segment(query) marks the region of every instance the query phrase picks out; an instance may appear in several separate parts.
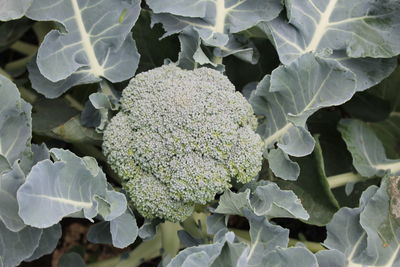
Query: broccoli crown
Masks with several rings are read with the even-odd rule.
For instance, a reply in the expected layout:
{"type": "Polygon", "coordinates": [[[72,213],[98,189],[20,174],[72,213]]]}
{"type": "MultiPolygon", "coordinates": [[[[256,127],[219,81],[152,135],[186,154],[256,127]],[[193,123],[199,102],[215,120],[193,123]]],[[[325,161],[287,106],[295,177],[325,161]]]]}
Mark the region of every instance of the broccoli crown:
{"type": "Polygon", "coordinates": [[[228,189],[232,180],[242,183],[250,182],[261,170],[262,154],[262,140],[255,132],[257,120],[249,103],[234,87],[227,78],[217,71],[207,68],[202,68],[191,71],[181,69],[173,65],[167,65],[139,74],[133,78],[123,93],[121,100],[122,109],[111,121],[104,132],[103,150],[111,166],[124,180],[124,186],[131,199],[132,203],[145,218],[159,217],[174,222],[183,220],[192,213],[194,204],[205,204],[214,198],[216,194],[228,189]]]}

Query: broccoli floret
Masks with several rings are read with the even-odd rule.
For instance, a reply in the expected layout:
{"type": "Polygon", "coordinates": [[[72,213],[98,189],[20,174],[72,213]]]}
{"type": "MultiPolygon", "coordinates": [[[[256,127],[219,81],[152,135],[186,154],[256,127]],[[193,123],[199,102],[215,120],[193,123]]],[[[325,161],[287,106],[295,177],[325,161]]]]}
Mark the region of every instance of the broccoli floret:
{"type": "Polygon", "coordinates": [[[234,87],[226,77],[213,69],[202,68],[191,71],[181,69],[173,65],[167,65],[139,74],[133,78],[123,93],[121,100],[122,109],[111,121],[104,132],[103,150],[111,166],[124,181],[124,187],[136,209],[146,218],[163,218],[173,222],[181,221],[190,215],[195,204],[205,204],[214,198],[216,194],[230,188],[232,179],[243,184],[251,181],[261,169],[262,157],[262,140],[255,132],[257,120],[249,103],[234,87]]]}

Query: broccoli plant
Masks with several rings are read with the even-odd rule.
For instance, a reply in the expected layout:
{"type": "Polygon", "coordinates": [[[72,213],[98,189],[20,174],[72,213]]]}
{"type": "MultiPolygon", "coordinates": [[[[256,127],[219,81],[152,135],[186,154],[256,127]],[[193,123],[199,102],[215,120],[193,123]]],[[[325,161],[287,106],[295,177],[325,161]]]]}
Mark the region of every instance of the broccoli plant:
{"type": "Polygon", "coordinates": [[[400,266],[400,66],[400,0],[115,0],[0,0],[0,266],[120,267],[145,266],[182,267],[186,266],[295,267],[396,267],[400,266]]]}
{"type": "Polygon", "coordinates": [[[260,136],[254,132],[257,126],[257,120],[249,103],[220,72],[207,68],[200,68],[192,71],[184,70],[170,64],[137,75],[123,91],[121,102],[121,110],[111,121],[104,132],[103,150],[110,165],[124,181],[124,187],[136,209],[146,218],[162,218],[173,222],[182,221],[192,214],[195,204],[206,204],[214,199],[216,195],[231,187],[231,180],[244,184],[249,182],[261,171],[262,155],[262,142],[260,136]]]}

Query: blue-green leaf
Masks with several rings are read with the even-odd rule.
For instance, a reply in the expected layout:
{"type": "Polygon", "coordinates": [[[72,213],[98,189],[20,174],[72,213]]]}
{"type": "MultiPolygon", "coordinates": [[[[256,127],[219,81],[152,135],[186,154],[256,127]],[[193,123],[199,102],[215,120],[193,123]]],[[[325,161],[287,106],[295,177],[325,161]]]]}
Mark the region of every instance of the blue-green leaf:
{"type": "Polygon", "coordinates": [[[0,3],[0,21],[7,21],[17,19],[22,17],[28,9],[30,6],[33,0],[2,0],[0,3]]]}
{"type": "MultiPolygon", "coordinates": [[[[207,45],[216,47],[213,52],[215,57],[225,57],[229,55],[234,55],[250,63],[255,64],[258,60],[258,55],[255,48],[246,40],[239,40],[233,34],[250,28],[263,21],[269,21],[277,17],[282,8],[282,6],[279,0],[236,0],[232,1],[220,0],[205,0],[207,1],[193,0],[186,1],[183,5],[181,0],[168,1],[168,3],[161,0],[149,0],[148,4],[155,14],[152,17],[152,24],[161,23],[166,31],[165,37],[177,33],[185,32],[186,36],[190,32],[196,32],[193,35],[193,42],[199,38],[207,45]]],[[[197,63],[211,61],[202,55],[197,63]]],[[[196,48],[197,53],[202,51],[196,48]]]]}
{"type": "Polygon", "coordinates": [[[301,0],[286,2],[288,22],[283,14],[274,20],[261,26],[270,36],[278,52],[280,59],[284,64],[288,64],[305,53],[312,52],[323,52],[324,56],[337,60],[340,64],[354,72],[357,78],[357,91],[361,91],[371,87],[379,82],[391,73],[396,65],[396,60],[390,58],[400,53],[399,36],[399,26],[400,21],[397,15],[400,9],[399,3],[395,1],[356,0],[350,3],[345,0],[301,0]]]}
{"type": "Polygon", "coordinates": [[[43,230],[31,227],[26,227],[20,231],[16,232],[11,231],[0,221],[0,258],[2,262],[4,267],[12,267],[17,266],[24,260],[32,256],[34,252],[39,245],[42,233],[43,230]]]}
{"type": "Polygon", "coordinates": [[[113,197],[110,197],[105,175],[97,165],[95,159],[87,157],[81,158],[66,150],[58,149],[52,149],[51,153],[55,161],[54,163],[49,160],[42,161],[35,165],[27,176],[26,181],[19,189],[17,193],[17,197],[19,205],[19,215],[24,220],[25,224],[41,228],[49,227],[59,222],[62,218],[72,214],[81,216],[90,220],[99,214],[105,217],[110,216],[110,220],[119,216],[126,210],[126,199],[121,200],[122,194],[115,192],[118,196],[116,205],[113,204],[113,197]]]}
{"type": "Polygon", "coordinates": [[[399,265],[400,261],[400,221],[399,206],[400,194],[399,189],[399,176],[386,176],[383,180],[380,188],[373,186],[369,187],[362,195],[360,201],[360,206],[357,208],[344,208],[340,209],[327,226],[328,235],[324,245],[330,249],[334,249],[341,252],[341,257],[340,261],[345,260],[347,266],[383,266],[394,267],[399,265]]]}
{"type": "Polygon", "coordinates": [[[387,172],[396,175],[400,175],[400,160],[392,160],[387,158],[385,152],[383,145],[374,132],[369,126],[361,121],[353,119],[345,119],[340,121],[338,128],[341,133],[343,138],[347,145],[348,149],[352,155],[353,159],[353,164],[357,171],[364,177],[382,176],[387,172]]]}
{"type": "Polygon", "coordinates": [[[273,71],[271,76],[266,76],[259,84],[253,93],[250,101],[256,114],[262,117],[258,131],[265,140],[265,150],[271,149],[276,143],[281,150],[290,155],[298,157],[308,155],[313,151],[315,142],[311,135],[308,131],[306,126],[306,122],[309,117],[318,110],[324,107],[342,104],[351,98],[355,92],[356,81],[354,73],[332,60],[328,60],[313,56],[312,54],[305,54],[287,66],[282,66],[273,71]]]}
{"type": "Polygon", "coordinates": [[[136,0],[127,1],[115,0],[97,2],[89,1],[83,2],[76,0],[63,0],[55,3],[51,0],[34,0],[26,15],[30,18],[41,21],[51,20],[61,23],[66,30],[53,30],[48,33],[38,51],[36,62],[30,68],[30,76],[34,88],[47,97],[53,98],[60,95],[74,85],[98,82],[104,78],[112,82],[119,82],[131,78],[134,74],[138,65],[139,56],[137,52],[135,43],[130,32],[137,19],[140,12],[140,1],[136,0]],[[124,18],[121,24],[119,18],[124,12],[124,18]]]}
{"type": "MultiPolygon", "coordinates": [[[[0,155],[4,162],[6,158],[10,169],[16,160],[21,159],[24,153],[30,149],[31,134],[32,130],[31,113],[31,105],[22,100],[16,86],[9,80],[3,76],[0,75],[0,137],[0,155]]],[[[0,169],[0,174],[2,170],[0,169]]]]}

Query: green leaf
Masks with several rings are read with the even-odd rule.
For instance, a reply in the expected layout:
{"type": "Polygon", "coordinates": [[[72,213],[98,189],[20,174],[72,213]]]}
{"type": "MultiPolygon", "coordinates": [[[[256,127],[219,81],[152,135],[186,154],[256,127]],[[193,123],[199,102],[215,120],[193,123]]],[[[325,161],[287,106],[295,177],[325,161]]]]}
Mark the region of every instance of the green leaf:
{"type": "Polygon", "coordinates": [[[89,2],[83,3],[77,0],[63,0],[55,3],[51,0],[34,0],[31,7],[27,13],[27,17],[40,21],[56,21],[66,29],[62,31],[53,30],[48,33],[38,51],[36,63],[29,67],[32,84],[37,91],[50,98],[56,98],[74,85],[98,82],[103,78],[113,82],[120,82],[132,77],[137,69],[139,58],[134,41],[130,32],[140,13],[140,1],[136,0],[127,2],[118,0],[104,1],[94,5],[89,2]],[[124,18],[122,24],[118,21],[123,12],[124,18]]]}
{"type": "Polygon", "coordinates": [[[27,11],[31,4],[33,0],[3,0],[0,4],[0,21],[7,21],[16,19],[20,18],[25,15],[26,10],[27,11]]]}
{"type": "MultiPolygon", "coordinates": [[[[192,30],[196,32],[194,35],[198,35],[205,44],[210,46],[217,47],[214,51],[214,56],[219,57],[224,57],[232,54],[244,60],[252,63],[256,63],[258,58],[254,52],[254,47],[248,44],[247,39],[239,41],[233,34],[250,28],[262,21],[268,21],[277,17],[282,8],[282,6],[279,0],[237,0],[233,1],[217,0],[208,0],[204,1],[194,0],[185,1],[183,5],[181,0],[169,1],[167,5],[163,0],[151,0],[146,2],[155,13],[152,17],[152,24],[162,23],[166,33],[163,37],[186,31],[186,34],[192,30]],[[248,16],[249,12],[253,15],[248,16]]],[[[195,36],[193,40],[198,40],[195,36]]],[[[205,57],[201,57],[204,62],[205,57]]]]}
{"type": "Polygon", "coordinates": [[[384,120],[389,116],[390,111],[390,106],[388,102],[378,97],[373,95],[369,91],[366,91],[355,94],[353,98],[342,106],[345,112],[348,113],[351,118],[356,118],[368,122],[378,122],[384,120]]]}
{"type": "Polygon", "coordinates": [[[112,244],[112,239],[110,231],[110,222],[106,221],[102,221],[91,226],[88,231],[87,236],[87,240],[92,243],[97,244],[112,244]]]}
{"type": "Polygon", "coordinates": [[[384,178],[380,188],[372,186],[365,191],[360,200],[360,207],[352,209],[348,208],[344,208],[340,209],[327,226],[328,236],[323,244],[330,249],[336,249],[342,253],[342,257],[347,260],[347,266],[397,266],[400,259],[400,252],[399,233],[400,226],[398,210],[398,206],[400,195],[398,190],[399,182],[399,178],[388,176],[384,178]]]}
{"type": "Polygon", "coordinates": [[[32,26],[32,22],[28,19],[27,18],[23,18],[18,20],[10,21],[0,24],[0,36],[2,36],[1,40],[0,41],[0,52],[2,52],[8,48],[15,42],[19,40],[30,28],[32,26]]]}
{"type": "Polygon", "coordinates": [[[236,0],[232,1],[218,0],[208,0],[204,1],[194,0],[189,0],[182,4],[182,0],[169,1],[167,5],[163,0],[151,0],[146,1],[154,13],[168,13],[181,17],[174,17],[185,27],[192,26],[203,36],[206,43],[215,43],[217,45],[225,45],[217,42],[229,39],[223,34],[230,33],[236,33],[248,29],[262,21],[268,21],[278,16],[282,8],[280,2],[275,0],[246,0],[242,1],[236,0]],[[249,12],[253,15],[248,16],[249,12]],[[196,24],[195,22],[201,22],[196,24]]]}
{"type": "Polygon", "coordinates": [[[355,0],[350,3],[345,0],[301,0],[297,1],[288,1],[286,6],[288,21],[283,15],[261,27],[269,34],[278,51],[279,57],[284,64],[288,64],[300,56],[309,52],[324,52],[325,56],[335,59],[342,65],[355,73],[357,78],[357,91],[361,91],[371,87],[389,75],[396,65],[395,59],[379,59],[393,57],[400,53],[399,27],[397,26],[400,21],[397,15],[400,9],[400,5],[396,2],[390,1],[382,1],[378,3],[373,0],[355,0]]]}
{"type": "Polygon", "coordinates": [[[138,235],[143,240],[153,240],[157,232],[157,227],[160,222],[161,221],[157,219],[155,220],[148,220],[146,219],[141,227],[140,227],[138,235]]]}
{"type": "Polygon", "coordinates": [[[299,198],[304,208],[310,216],[305,222],[316,225],[326,225],[330,220],[339,207],[335,198],[331,191],[326,177],[322,152],[318,141],[313,155],[296,159],[296,161],[301,167],[300,175],[297,181],[287,181],[279,180],[275,181],[279,186],[281,188],[287,190],[292,190],[299,198]]]}
{"type": "Polygon", "coordinates": [[[244,216],[245,210],[250,210],[258,216],[264,216],[267,218],[274,218],[278,217],[293,218],[308,219],[309,215],[303,207],[301,202],[292,191],[282,190],[274,183],[266,181],[251,186],[255,188],[253,190],[248,189],[244,192],[234,193],[230,191],[226,191],[221,197],[217,209],[213,212],[223,214],[235,214],[244,216]]]}
{"type": "Polygon", "coordinates": [[[182,251],[174,258],[171,261],[167,266],[168,267],[181,266],[185,266],[189,267],[194,265],[191,265],[195,259],[201,262],[201,266],[211,266],[211,265],[219,255],[225,243],[228,240],[232,242],[234,238],[234,234],[231,232],[227,232],[220,241],[213,244],[196,246],[197,247],[191,247],[187,248],[182,251]]]}
{"type": "Polygon", "coordinates": [[[7,159],[9,166],[13,165],[15,161],[22,158],[24,153],[28,151],[29,153],[32,128],[31,115],[31,105],[21,99],[17,87],[9,80],[3,76],[0,75],[0,137],[0,157],[7,159]]]}
{"type": "Polygon", "coordinates": [[[276,176],[285,180],[296,180],[298,177],[300,173],[300,166],[295,162],[291,161],[288,155],[284,153],[281,149],[277,148],[279,149],[273,149],[268,153],[267,157],[269,164],[270,167],[275,176],[276,176]]]}
{"type": "Polygon", "coordinates": [[[263,261],[262,266],[269,267],[282,266],[283,261],[287,267],[318,267],[317,261],[314,255],[310,251],[305,248],[301,247],[294,247],[292,248],[277,248],[274,252],[269,254],[265,257],[263,261]]]}
{"type": "Polygon", "coordinates": [[[396,175],[400,174],[400,160],[392,160],[387,158],[385,152],[384,148],[381,142],[370,127],[361,121],[353,119],[345,119],[340,121],[338,128],[342,135],[353,158],[353,164],[357,171],[364,177],[382,176],[387,172],[396,175]]]}
{"type": "Polygon", "coordinates": [[[265,146],[266,152],[276,144],[281,150],[290,155],[298,157],[308,155],[313,151],[315,142],[306,127],[306,122],[309,117],[319,109],[330,106],[342,104],[351,98],[355,92],[355,77],[353,73],[339,64],[335,61],[323,59],[309,54],[305,54],[293,62],[288,66],[282,66],[273,71],[271,76],[267,75],[258,85],[256,91],[254,91],[250,100],[253,106],[256,115],[261,116],[260,124],[258,131],[265,141],[265,146]]]}
{"type": "Polygon", "coordinates": [[[158,25],[150,29],[151,19],[151,12],[148,10],[142,9],[141,13],[132,31],[136,42],[139,53],[141,55],[138,69],[138,73],[152,69],[163,65],[165,59],[169,59],[176,62],[179,49],[179,45],[176,37],[168,37],[161,40],[160,39],[164,32],[162,28],[158,25]]]}
{"type": "Polygon", "coordinates": [[[400,95],[398,92],[400,81],[400,68],[398,67],[388,78],[383,81],[378,85],[369,91],[372,93],[372,94],[381,98],[390,103],[390,113],[388,118],[382,122],[372,123],[370,125],[376,133],[381,141],[382,141],[389,158],[399,158],[400,156],[399,141],[398,137],[400,134],[400,128],[397,126],[400,125],[400,95]]]}
{"type": "MultiPolygon", "coordinates": [[[[207,245],[201,245],[194,247],[187,248],[179,253],[171,262],[169,266],[197,266],[192,264],[198,263],[198,266],[259,266],[281,266],[284,262],[284,266],[297,267],[303,267],[318,266],[316,258],[310,251],[303,247],[287,248],[289,237],[289,230],[270,223],[266,217],[258,216],[248,210],[244,210],[243,214],[249,221],[250,226],[249,241],[244,238],[247,242],[240,242],[232,232],[227,232],[226,229],[221,229],[214,237],[214,243],[207,245]]],[[[240,232],[242,230],[235,230],[240,232]]]]}
{"type": "Polygon", "coordinates": [[[334,250],[322,250],[315,254],[316,257],[318,262],[319,266],[340,267],[346,266],[346,261],[340,251],[334,250]]]}
{"type": "Polygon", "coordinates": [[[43,99],[39,99],[34,105],[34,112],[32,116],[33,122],[33,132],[39,135],[45,136],[73,143],[84,143],[82,142],[98,143],[102,140],[101,135],[91,128],[87,128],[81,125],[80,120],[79,111],[71,107],[65,99],[60,98],[55,100],[43,99]]]}
{"type": "Polygon", "coordinates": [[[270,182],[264,182],[267,184],[262,183],[261,185],[256,187],[251,199],[251,205],[255,214],[259,216],[265,216],[269,218],[273,218],[278,217],[283,218],[297,218],[301,219],[306,220],[310,217],[306,210],[303,207],[302,202],[292,191],[280,189],[277,184],[270,182]]]}
{"type": "Polygon", "coordinates": [[[23,261],[33,261],[37,259],[38,259],[44,255],[52,253],[56,248],[58,244],[58,242],[62,235],[62,231],[60,223],[55,225],[49,228],[44,229],[40,238],[39,245],[34,252],[33,255],[23,261]]]}
{"type": "Polygon", "coordinates": [[[247,245],[243,243],[237,243],[229,242],[230,241],[226,242],[222,249],[220,254],[211,265],[211,267],[235,266],[245,266],[247,265],[247,261],[246,254],[247,256],[249,250],[247,245]]]}
{"type": "MultiPolygon", "coordinates": [[[[121,199],[118,203],[113,203],[110,197],[110,191],[107,190],[107,184],[105,175],[97,165],[95,159],[91,158],[80,158],[71,152],[60,149],[52,149],[51,153],[54,160],[54,163],[49,160],[42,161],[35,165],[27,176],[26,181],[19,189],[17,193],[17,198],[19,205],[19,215],[24,220],[25,224],[40,228],[44,228],[49,227],[57,223],[64,217],[73,215],[83,217],[91,220],[100,213],[104,218],[112,214],[108,219],[111,220],[122,214],[126,208],[126,202],[125,198],[121,199]],[[115,212],[116,208],[119,212],[115,212]]],[[[121,193],[114,192],[122,197],[121,193]]]]}
{"type": "Polygon", "coordinates": [[[25,180],[25,176],[17,162],[13,165],[13,169],[0,175],[0,219],[2,222],[10,231],[17,232],[21,230],[26,226],[18,214],[18,204],[16,196],[18,188],[23,184],[25,180]]]}
{"type": "Polygon", "coordinates": [[[34,252],[39,245],[42,233],[42,229],[39,229],[30,227],[26,227],[20,231],[15,232],[8,230],[2,222],[0,222],[0,258],[3,266],[8,267],[18,266],[22,261],[32,256],[34,252]]]}
{"type": "Polygon", "coordinates": [[[265,217],[253,216],[255,215],[247,214],[247,219],[249,220],[250,228],[249,232],[251,241],[250,245],[250,249],[247,257],[248,261],[248,265],[253,266],[263,266],[262,262],[264,258],[270,252],[278,247],[287,247],[289,240],[289,230],[276,225],[271,224],[265,217]]]}
{"type": "Polygon", "coordinates": [[[112,243],[114,247],[120,248],[124,248],[133,243],[136,239],[138,235],[138,229],[135,218],[131,212],[127,211],[125,213],[110,221],[110,228],[112,239],[112,243]]]}
{"type": "Polygon", "coordinates": [[[322,50],[328,48],[335,50],[342,50],[346,51],[347,55],[354,58],[362,57],[387,58],[395,56],[400,53],[400,30],[398,26],[400,19],[397,14],[400,10],[400,4],[396,1],[381,1],[377,2],[372,0],[355,0],[350,2],[345,0],[301,0],[287,2],[287,13],[290,24],[287,24],[285,20],[281,17],[273,21],[269,25],[277,47],[280,47],[282,52],[288,56],[294,57],[312,51],[322,50]]]}
{"type": "Polygon", "coordinates": [[[74,252],[68,252],[70,253],[63,254],[60,259],[58,265],[58,267],[72,267],[70,266],[79,267],[84,267],[86,266],[84,261],[80,255],[78,253],[74,252]]]}

